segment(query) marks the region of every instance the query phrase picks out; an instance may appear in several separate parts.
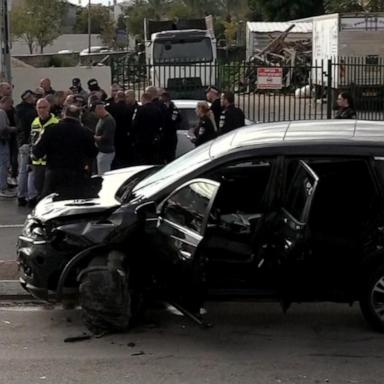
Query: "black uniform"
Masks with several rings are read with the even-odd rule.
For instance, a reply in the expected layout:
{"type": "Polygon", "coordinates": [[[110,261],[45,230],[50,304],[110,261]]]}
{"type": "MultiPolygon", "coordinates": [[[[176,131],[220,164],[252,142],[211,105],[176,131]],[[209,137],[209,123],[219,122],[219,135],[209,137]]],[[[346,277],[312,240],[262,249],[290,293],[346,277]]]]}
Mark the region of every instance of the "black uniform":
{"type": "Polygon", "coordinates": [[[346,108],[340,109],[336,112],[335,119],[356,119],[357,117],[355,110],[350,107],[346,108]]]}
{"type": "Polygon", "coordinates": [[[15,107],[16,114],[16,126],[17,130],[16,134],[17,142],[19,149],[23,145],[30,144],[30,139],[31,127],[33,120],[37,117],[37,113],[34,105],[23,101],[15,107]]]}
{"type": "Polygon", "coordinates": [[[159,157],[158,151],[159,145],[159,137],[162,124],[162,115],[158,107],[154,103],[150,102],[143,105],[138,109],[135,117],[132,123],[132,139],[134,147],[134,162],[137,164],[153,164],[157,162],[159,157]]]}
{"type": "Polygon", "coordinates": [[[222,111],[221,102],[220,104],[220,99],[217,99],[212,102],[211,107],[210,107],[214,115],[216,126],[219,127],[220,118],[222,111]]]}
{"type": "Polygon", "coordinates": [[[119,101],[109,105],[107,109],[112,116],[114,117],[116,124],[114,143],[115,143],[115,157],[112,164],[112,169],[120,168],[129,165],[129,153],[131,150],[129,142],[129,132],[131,128],[131,119],[132,117],[130,109],[125,101],[119,101]]]}
{"type": "Polygon", "coordinates": [[[240,108],[233,106],[235,105],[230,105],[228,108],[223,110],[221,114],[218,129],[219,135],[226,133],[237,128],[241,127],[245,125],[245,117],[243,112],[240,108]]]}
{"type": "Polygon", "coordinates": [[[88,184],[85,169],[87,159],[96,157],[97,152],[92,135],[78,120],[70,118],[65,118],[57,124],[46,129],[32,149],[32,152],[35,157],[40,158],[47,155],[47,166],[42,197],[54,192],[59,193],[61,199],[78,198],[86,197],[88,184]]]}
{"type": "Polygon", "coordinates": [[[194,142],[196,146],[196,147],[206,142],[215,138],[216,134],[215,129],[211,120],[208,116],[204,116],[200,118],[198,126],[195,129],[194,133],[196,138],[194,142]]]}
{"type": "Polygon", "coordinates": [[[177,143],[177,131],[179,128],[181,120],[181,117],[178,109],[172,101],[168,107],[165,103],[165,119],[164,126],[162,132],[162,141],[161,145],[163,154],[163,159],[167,164],[175,159],[177,143]]]}

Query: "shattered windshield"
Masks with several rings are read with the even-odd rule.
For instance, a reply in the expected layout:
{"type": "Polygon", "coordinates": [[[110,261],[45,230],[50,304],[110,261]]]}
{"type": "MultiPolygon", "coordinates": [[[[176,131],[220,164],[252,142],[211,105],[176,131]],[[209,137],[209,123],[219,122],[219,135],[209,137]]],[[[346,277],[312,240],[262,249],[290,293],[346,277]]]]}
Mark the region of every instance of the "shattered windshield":
{"type": "Polygon", "coordinates": [[[139,183],[133,188],[133,197],[147,197],[151,196],[162,189],[166,187],[185,175],[192,172],[210,161],[210,151],[211,141],[198,147],[194,150],[189,152],[162,168],[151,176],[147,177],[139,183]]]}

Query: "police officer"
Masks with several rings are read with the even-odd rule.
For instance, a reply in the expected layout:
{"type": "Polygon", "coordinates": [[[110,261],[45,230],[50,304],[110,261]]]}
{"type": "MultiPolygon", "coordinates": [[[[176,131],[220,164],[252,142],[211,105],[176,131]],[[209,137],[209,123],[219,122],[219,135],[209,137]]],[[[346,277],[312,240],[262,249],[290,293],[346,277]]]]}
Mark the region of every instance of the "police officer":
{"type": "Polygon", "coordinates": [[[218,128],[222,109],[222,108],[220,100],[220,93],[219,89],[214,86],[210,86],[207,90],[206,96],[207,100],[211,103],[211,111],[213,112],[215,120],[216,125],[218,128]]]}
{"type": "Polygon", "coordinates": [[[134,151],[134,162],[139,165],[148,164],[154,164],[159,162],[160,154],[158,153],[159,149],[158,141],[159,139],[159,133],[162,126],[162,116],[160,110],[152,101],[152,94],[144,92],[141,98],[142,106],[138,109],[132,125],[132,131],[134,151]]]}
{"type": "Polygon", "coordinates": [[[171,100],[170,94],[167,92],[163,92],[160,97],[160,101],[161,100],[165,107],[165,119],[161,137],[161,149],[163,153],[162,156],[166,164],[174,160],[176,156],[177,138],[177,132],[179,128],[181,120],[180,112],[176,106],[171,100]]]}
{"type": "Polygon", "coordinates": [[[245,117],[243,111],[239,108],[234,105],[234,96],[233,92],[229,91],[222,93],[221,100],[221,104],[223,109],[220,118],[218,131],[219,135],[226,133],[237,128],[241,127],[245,125],[245,117]]]}
{"type": "MultiPolygon", "coordinates": [[[[50,103],[44,98],[37,100],[36,108],[38,116],[33,121],[31,127],[31,144],[34,145],[43,133],[53,125],[58,124],[59,119],[50,112],[50,103]]],[[[32,171],[28,175],[28,188],[30,195],[29,206],[33,207],[36,203],[41,195],[44,183],[46,164],[46,158],[36,158],[35,155],[32,159],[32,171]]]]}

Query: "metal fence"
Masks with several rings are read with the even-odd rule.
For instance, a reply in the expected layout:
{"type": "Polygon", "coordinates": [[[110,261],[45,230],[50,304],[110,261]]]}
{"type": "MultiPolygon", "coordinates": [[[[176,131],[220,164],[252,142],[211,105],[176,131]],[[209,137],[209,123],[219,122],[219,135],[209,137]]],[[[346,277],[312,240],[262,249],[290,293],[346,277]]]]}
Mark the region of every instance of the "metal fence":
{"type": "Polygon", "coordinates": [[[210,64],[170,63],[158,65],[152,65],[136,62],[129,58],[114,58],[111,64],[112,71],[112,82],[119,83],[126,89],[133,89],[139,99],[148,85],[165,88],[170,92],[173,99],[184,98],[205,99],[204,87],[215,84],[219,89],[233,91],[236,95],[236,104],[244,110],[248,120],[267,122],[332,118],[335,114],[337,94],[342,91],[349,92],[355,101],[355,108],[360,119],[375,120],[384,120],[384,61],[378,57],[356,58],[345,57],[319,62],[313,65],[274,67],[256,65],[251,62],[242,62],[227,64],[210,64]]]}

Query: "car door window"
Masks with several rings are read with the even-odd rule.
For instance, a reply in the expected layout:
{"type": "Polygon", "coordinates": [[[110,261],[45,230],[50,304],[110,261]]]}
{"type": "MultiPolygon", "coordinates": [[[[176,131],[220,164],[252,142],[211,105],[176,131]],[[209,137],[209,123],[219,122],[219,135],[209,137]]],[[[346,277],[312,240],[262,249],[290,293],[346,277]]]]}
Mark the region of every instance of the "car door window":
{"type": "Polygon", "coordinates": [[[164,202],[162,207],[161,218],[170,222],[178,225],[200,234],[203,234],[208,214],[220,184],[210,180],[201,180],[193,181],[187,185],[183,186],[177,190],[164,202]]]}
{"type": "Polygon", "coordinates": [[[287,196],[285,201],[284,208],[291,216],[299,222],[303,223],[307,223],[311,203],[319,180],[317,176],[309,166],[303,161],[299,161],[294,163],[294,171],[292,179],[288,181],[287,196]]]}

